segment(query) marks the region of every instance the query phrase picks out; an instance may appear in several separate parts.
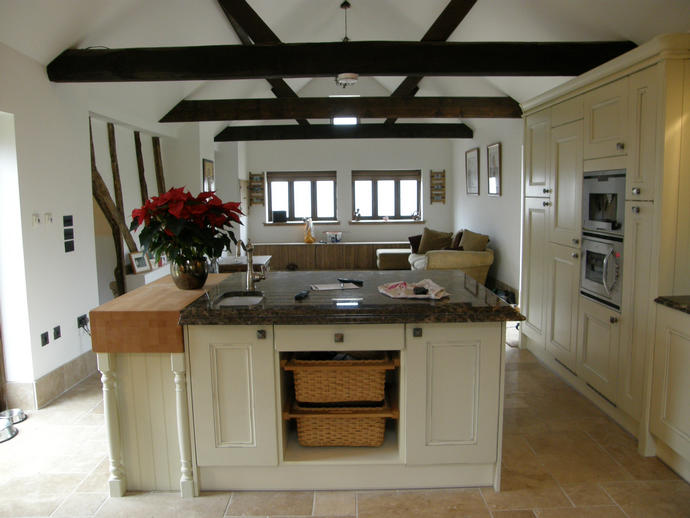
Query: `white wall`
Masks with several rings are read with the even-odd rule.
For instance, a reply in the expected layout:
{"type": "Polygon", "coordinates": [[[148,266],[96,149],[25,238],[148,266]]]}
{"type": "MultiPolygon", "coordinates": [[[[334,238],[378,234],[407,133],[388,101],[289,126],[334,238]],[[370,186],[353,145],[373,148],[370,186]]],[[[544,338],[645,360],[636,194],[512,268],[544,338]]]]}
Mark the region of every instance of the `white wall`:
{"type": "MultiPolygon", "coordinates": [[[[86,313],[98,304],[98,294],[91,195],[88,118],[83,87],[74,85],[62,86],[48,82],[44,66],[0,44],[0,110],[14,115],[15,125],[17,168],[19,176],[20,216],[26,278],[26,302],[29,318],[28,337],[25,331],[20,336],[2,337],[6,353],[16,347],[24,352],[30,347],[33,373],[28,373],[26,367],[17,372],[8,361],[7,381],[27,382],[35,380],[90,349],[90,339],[76,327],[77,316],[86,313]],[[74,215],[75,252],[64,253],[62,215],[74,215]],[[32,228],[32,213],[53,213],[53,224],[32,228]],[[40,333],[50,331],[51,340],[47,347],[40,346],[40,333]],[[52,338],[52,327],[61,325],[62,337],[55,342],[52,338]]],[[[23,300],[2,298],[1,304],[23,304],[23,300]]]]}
{"type": "MultiPolygon", "coordinates": [[[[252,172],[281,171],[337,171],[337,204],[339,225],[315,225],[316,239],[325,239],[324,231],[343,231],[343,241],[406,241],[409,236],[421,233],[424,228],[420,224],[383,224],[369,225],[348,223],[352,215],[351,180],[351,170],[420,169],[423,174],[423,215],[428,227],[440,230],[450,231],[454,230],[452,203],[452,196],[447,196],[446,204],[429,205],[429,170],[447,170],[447,190],[453,189],[452,147],[449,140],[413,139],[376,139],[303,141],[251,142],[246,144],[246,168],[252,172]]],[[[264,226],[266,207],[252,205],[248,220],[249,236],[254,242],[299,242],[303,240],[303,226],[264,226]]]]}
{"type": "Polygon", "coordinates": [[[520,210],[522,155],[522,119],[474,119],[467,122],[474,130],[475,138],[470,140],[453,140],[453,159],[455,180],[452,193],[455,200],[454,217],[454,227],[465,228],[490,236],[490,246],[495,252],[495,261],[489,275],[518,290],[519,286],[520,258],[520,230],[521,214],[520,210]],[[487,170],[487,145],[501,142],[502,162],[502,194],[499,198],[487,196],[488,175],[487,170]],[[465,172],[465,151],[476,147],[480,148],[480,196],[470,196],[466,195],[465,172]]]}

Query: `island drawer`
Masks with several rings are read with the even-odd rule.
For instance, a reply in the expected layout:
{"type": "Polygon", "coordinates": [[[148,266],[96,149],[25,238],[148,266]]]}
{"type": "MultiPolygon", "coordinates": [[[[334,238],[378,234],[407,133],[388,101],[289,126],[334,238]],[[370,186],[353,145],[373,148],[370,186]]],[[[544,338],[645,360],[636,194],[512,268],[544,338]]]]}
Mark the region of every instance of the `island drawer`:
{"type": "Polygon", "coordinates": [[[405,324],[346,324],[342,325],[274,325],[274,343],[277,351],[320,351],[373,350],[399,350],[404,349],[405,339],[405,324]]]}

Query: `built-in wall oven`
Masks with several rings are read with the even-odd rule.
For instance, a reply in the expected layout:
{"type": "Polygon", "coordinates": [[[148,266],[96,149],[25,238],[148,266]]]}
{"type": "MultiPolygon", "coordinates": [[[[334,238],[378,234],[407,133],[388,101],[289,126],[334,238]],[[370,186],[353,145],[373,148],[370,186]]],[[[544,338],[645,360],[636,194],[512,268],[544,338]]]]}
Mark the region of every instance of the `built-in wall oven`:
{"type": "Polygon", "coordinates": [[[625,196],[625,169],[591,172],[584,172],[583,191],[583,231],[623,237],[624,232],[625,196]]]}

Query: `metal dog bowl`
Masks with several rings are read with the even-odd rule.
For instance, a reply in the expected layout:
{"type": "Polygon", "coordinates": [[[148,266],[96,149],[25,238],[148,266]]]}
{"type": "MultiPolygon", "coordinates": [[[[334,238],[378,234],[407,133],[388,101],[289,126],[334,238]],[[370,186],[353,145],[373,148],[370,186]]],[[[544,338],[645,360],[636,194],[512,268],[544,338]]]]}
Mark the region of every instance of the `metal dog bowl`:
{"type": "Polygon", "coordinates": [[[0,443],[1,443],[10,439],[17,435],[18,431],[12,424],[11,420],[8,418],[0,418],[0,443]]]}
{"type": "Polygon", "coordinates": [[[0,419],[6,418],[10,420],[12,425],[24,421],[28,416],[19,408],[14,409],[10,409],[0,412],[0,419]]]}

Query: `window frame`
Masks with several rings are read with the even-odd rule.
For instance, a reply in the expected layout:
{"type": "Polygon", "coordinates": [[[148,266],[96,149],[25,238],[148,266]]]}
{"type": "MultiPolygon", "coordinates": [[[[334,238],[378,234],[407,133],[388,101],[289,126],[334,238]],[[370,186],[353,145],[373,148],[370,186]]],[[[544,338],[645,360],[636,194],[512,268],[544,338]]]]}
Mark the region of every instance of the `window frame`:
{"type": "Polygon", "coordinates": [[[354,216],[356,210],[355,187],[355,181],[369,180],[372,181],[372,216],[359,216],[358,220],[367,221],[382,221],[385,216],[390,221],[398,220],[409,221],[413,219],[412,215],[401,216],[400,211],[401,199],[400,186],[400,181],[413,179],[417,181],[417,207],[416,211],[420,218],[422,209],[422,174],[421,170],[352,170],[351,175],[352,213],[354,216]],[[378,193],[377,182],[380,180],[394,180],[394,197],[395,215],[378,216],[378,193]]]}
{"type": "Polygon", "coordinates": [[[294,181],[310,181],[311,203],[311,219],[314,221],[337,221],[337,171],[298,171],[294,172],[276,171],[266,173],[267,207],[267,222],[273,223],[272,193],[271,182],[276,181],[288,181],[288,211],[286,223],[295,223],[302,222],[304,218],[295,218],[294,195],[294,181]],[[330,180],[333,181],[333,201],[334,213],[332,217],[323,217],[319,218],[317,215],[317,196],[316,181],[330,180]]]}

